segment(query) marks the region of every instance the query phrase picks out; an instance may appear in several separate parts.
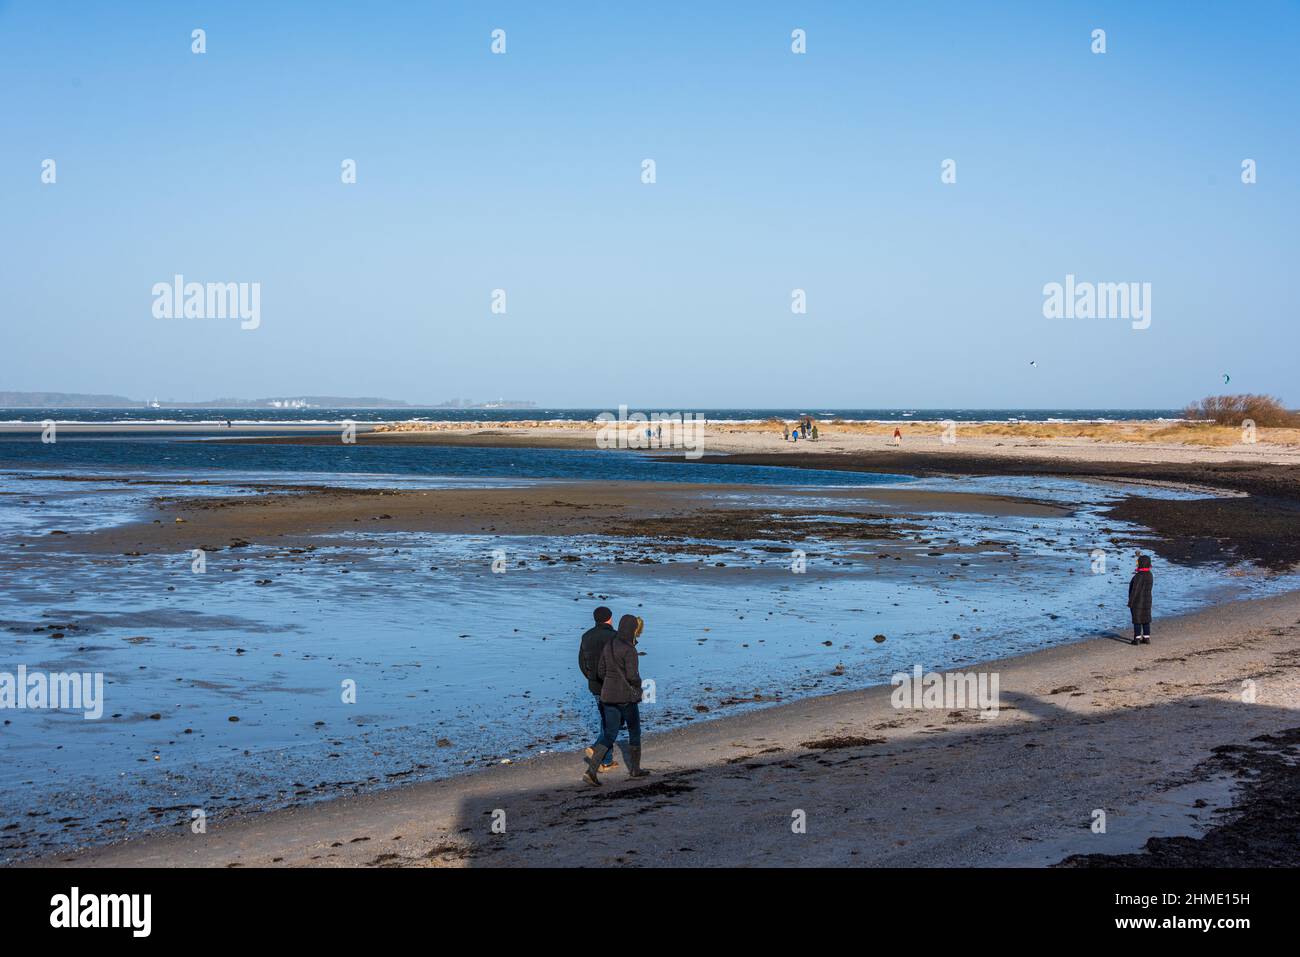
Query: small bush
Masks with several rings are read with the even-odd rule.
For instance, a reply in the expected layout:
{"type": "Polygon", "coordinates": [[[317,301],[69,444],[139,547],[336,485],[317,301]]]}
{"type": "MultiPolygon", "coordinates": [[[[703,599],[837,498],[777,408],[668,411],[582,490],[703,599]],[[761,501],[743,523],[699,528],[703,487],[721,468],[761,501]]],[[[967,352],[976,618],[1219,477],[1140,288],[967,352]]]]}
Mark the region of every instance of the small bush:
{"type": "Polygon", "coordinates": [[[1240,426],[1245,419],[1252,419],[1258,427],[1286,427],[1300,424],[1300,416],[1286,408],[1278,398],[1272,396],[1249,394],[1212,396],[1187,406],[1183,411],[1184,417],[1191,420],[1210,421],[1220,425],[1240,426]]]}

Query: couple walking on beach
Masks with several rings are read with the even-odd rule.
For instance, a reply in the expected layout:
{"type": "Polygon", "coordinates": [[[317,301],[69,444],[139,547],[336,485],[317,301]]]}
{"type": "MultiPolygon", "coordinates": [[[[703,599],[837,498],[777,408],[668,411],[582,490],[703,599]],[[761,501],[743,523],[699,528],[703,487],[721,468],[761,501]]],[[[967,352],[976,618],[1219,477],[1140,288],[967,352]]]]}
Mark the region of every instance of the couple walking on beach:
{"type": "Polygon", "coordinates": [[[579,669],[588,682],[588,689],[595,696],[599,715],[599,737],[585,752],[587,767],[582,781],[595,786],[601,785],[598,773],[618,767],[612,755],[614,743],[621,729],[626,727],[628,741],[625,753],[629,777],[645,777],[650,773],[641,768],[641,737],[639,709],[642,694],[636,645],[644,626],[642,619],[632,615],[622,615],[617,630],[612,626],[613,612],[603,605],[593,611],[595,626],[582,635],[578,659],[579,669]]]}
{"type": "MultiPolygon", "coordinates": [[[[613,612],[602,605],[592,613],[596,624],[582,635],[578,658],[579,669],[588,682],[588,689],[595,696],[599,719],[599,737],[584,751],[587,766],[582,781],[594,786],[600,786],[599,772],[612,770],[618,766],[613,757],[613,747],[621,729],[627,728],[627,746],[625,754],[629,776],[636,778],[647,776],[649,772],[641,768],[641,735],[639,705],[643,697],[636,644],[644,628],[643,619],[633,615],[622,615],[616,630],[612,625],[613,612]]],[[[1153,583],[1150,556],[1139,553],[1136,570],[1129,583],[1128,602],[1134,629],[1133,645],[1150,644],[1153,583]]]]}

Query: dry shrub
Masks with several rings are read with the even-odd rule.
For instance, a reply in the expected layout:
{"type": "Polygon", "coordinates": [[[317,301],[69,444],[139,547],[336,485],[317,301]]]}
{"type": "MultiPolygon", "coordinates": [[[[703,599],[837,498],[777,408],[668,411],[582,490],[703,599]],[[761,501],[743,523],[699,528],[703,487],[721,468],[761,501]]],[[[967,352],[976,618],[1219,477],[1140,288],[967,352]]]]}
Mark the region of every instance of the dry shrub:
{"type": "Polygon", "coordinates": [[[1193,403],[1184,409],[1184,417],[1190,420],[1207,421],[1220,425],[1239,427],[1247,419],[1253,420],[1257,427],[1287,427],[1300,425],[1300,415],[1286,408],[1280,400],[1273,396],[1252,394],[1209,396],[1198,403],[1193,403]]]}

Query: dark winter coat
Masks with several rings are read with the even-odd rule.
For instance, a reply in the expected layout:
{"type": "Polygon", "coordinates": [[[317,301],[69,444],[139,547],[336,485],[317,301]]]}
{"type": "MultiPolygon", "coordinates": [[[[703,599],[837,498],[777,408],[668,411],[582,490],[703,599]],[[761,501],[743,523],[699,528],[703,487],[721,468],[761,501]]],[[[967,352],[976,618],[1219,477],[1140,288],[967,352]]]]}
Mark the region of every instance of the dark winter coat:
{"type": "Polygon", "coordinates": [[[617,635],[604,647],[599,664],[599,674],[601,679],[600,700],[606,704],[640,703],[642,695],[635,635],[636,619],[628,614],[621,619],[617,635]]]}
{"type": "Polygon", "coordinates": [[[1128,602],[1133,622],[1139,624],[1149,624],[1151,620],[1153,577],[1150,569],[1136,571],[1130,582],[1128,602]]]}
{"type": "Polygon", "coordinates": [[[602,685],[598,671],[602,653],[616,634],[614,628],[608,622],[597,625],[583,634],[580,645],[578,660],[580,670],[587,679],[590,692],[594,695],[601,695],[602,685]]]}

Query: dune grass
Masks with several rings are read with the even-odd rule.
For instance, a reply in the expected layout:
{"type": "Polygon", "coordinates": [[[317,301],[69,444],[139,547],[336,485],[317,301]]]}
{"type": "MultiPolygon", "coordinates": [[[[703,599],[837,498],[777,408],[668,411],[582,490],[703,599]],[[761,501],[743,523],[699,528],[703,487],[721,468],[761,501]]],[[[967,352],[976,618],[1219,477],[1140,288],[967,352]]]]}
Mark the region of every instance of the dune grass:
{"type": "MultiPolygon", "coordinates": [[[[1119,421],[1111,422],[1013,422],[957,423],[957,434],[962,438],[983,438],[1025,442],[1079,442],[1174,445],[1208,447],[1228,447],[1243,443],[1244,433],[1239,424],[1221,424],[1211,421],[1119,421]]],[[[558,422],[546,420],[517,420],[505,422],[446,422],[426,423],[398,422],[381,425],[376,431],[426,432],[519,431],[593,431],[600,427],[596,422],[558,422]]],[[[852,422],[814,419],[823,442],[839,436],[888,439],[897,426],[905,437],[940,436],[946,427],[938,421],[878,421],[852,422]]],[[[714,434],[765,434],[780,437],[783,424],[788,428],[796,423],[771,419],[759,422],[737,423],[708,423],[707,430],[714,434]]],[[[1260,427],[1255,430],[1258,443],[1300,446],[1300,427],[1260,427]]]]}

